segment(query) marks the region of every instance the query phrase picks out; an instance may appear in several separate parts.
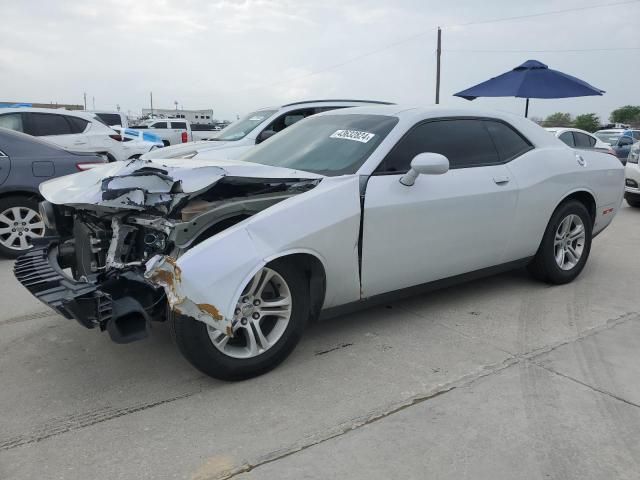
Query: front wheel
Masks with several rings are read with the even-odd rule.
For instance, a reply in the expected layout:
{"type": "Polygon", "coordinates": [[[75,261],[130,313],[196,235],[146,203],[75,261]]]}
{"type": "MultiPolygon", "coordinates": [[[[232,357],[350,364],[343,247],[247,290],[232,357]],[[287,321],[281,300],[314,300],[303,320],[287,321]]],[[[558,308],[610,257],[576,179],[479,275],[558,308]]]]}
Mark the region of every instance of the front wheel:
{"type": "Polygon", "coordinates": [[[309,316],[309,283],[303,272],[285,260],[277,260],[261,269],[245,287],[236,304],[233,321],[234,336],[232,337],[197,320],[182,316],[172,316],[171,321],[175,340],[180,350],[190,363],[207,375],[223,380],[240,380],[266,373],[282,362],[292,351],[301,337],[309,316]]]}
{"type": "Polygon", "coordinates": [[[592,237],[592,224],[591,217],[586,207],[580,202],[572,200],[560,205],[552,215],[537,253],[528,267],[530,273],[539,280],[554,284],[562,284],[570,282],[578,276],[584,267],[590,252],[592,237]]]}
{"type": "Polygon", "coordinates": [[[46,229],[43,221],[39,213],[38,201],[34,198],[21,196],[11,196],[0,199],[0,254],[5,257],[10,258],[16,258],[26,252],[31,248],[31,240],[44,236],[46,229]]]}

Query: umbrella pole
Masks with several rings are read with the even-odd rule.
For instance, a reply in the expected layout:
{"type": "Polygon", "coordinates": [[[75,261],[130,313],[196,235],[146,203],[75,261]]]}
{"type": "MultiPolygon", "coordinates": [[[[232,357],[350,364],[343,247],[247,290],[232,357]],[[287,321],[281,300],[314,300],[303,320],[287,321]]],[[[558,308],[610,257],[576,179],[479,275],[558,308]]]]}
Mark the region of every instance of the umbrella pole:
{"type": "Polygon", "coordinates": [[[529,117],[528,116],[529,104],[529,98],[526,99],[525,112],[525,118],[529,117]]]}

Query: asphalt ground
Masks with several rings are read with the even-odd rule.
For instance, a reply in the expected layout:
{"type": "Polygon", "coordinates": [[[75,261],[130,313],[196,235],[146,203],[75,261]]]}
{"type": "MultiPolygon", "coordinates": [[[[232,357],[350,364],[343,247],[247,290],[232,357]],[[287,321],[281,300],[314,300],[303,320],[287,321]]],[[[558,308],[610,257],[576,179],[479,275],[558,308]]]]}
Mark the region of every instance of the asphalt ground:
{"type": "Polygon", "coordinates": [[[640,210],[624,206],[610,228],[595,239],[587,266],[575,283],[554,287],[536,282],[519,270],[312,325],[290,358],[272,373],[245,382],[225,383],[203,376],[182,359],[163,324],[157,326],[148,340],[128,345],[114,345],[105,334],[88,330],[49,311],[13,279],[11,261],[0,260],[0,479],[268,479],[387,478],[472,479],[640,479],[640,210]]]}

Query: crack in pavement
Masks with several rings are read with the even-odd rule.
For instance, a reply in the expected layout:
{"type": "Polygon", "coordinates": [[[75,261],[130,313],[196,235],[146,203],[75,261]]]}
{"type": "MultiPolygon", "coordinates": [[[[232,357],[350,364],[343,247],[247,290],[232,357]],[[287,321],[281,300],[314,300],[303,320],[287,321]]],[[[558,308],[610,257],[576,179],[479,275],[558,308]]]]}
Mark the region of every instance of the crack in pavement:
{"type": "Polygon", "coordinates": [[[26,434],[21,434],[3,438],[0,437],[0,451],[8,450],[29,444],[34,443],[68,432],[91,426],[100,423],[113,419],[193,396],[203,390],[200,384],[196,388],[190,391],[168,398],[125,407],[115,408],[108,406],[52,420],[26,434]]]}
{"type": "MultiPolygon", "coordinates": [[[[416,396],[388,408],[384,411],[353,419],[327,432],[310,437],[290,447],[271,452],[259,458],[253,463],[245,463],[235,468],[217,473],[203,480],[227,480],[243,473],[247,473],[264,465],[272,463],[344,435],[388,417],[404,410],[460,388],[466,388],[479,380],[496,374],[513,366],[525,361],[538,365],[533,359],[553,351],[558,348],[596,334],[631,320],[638,320],[639,316],[637,312],[628,312],[612,319],[607,320],[605,324],[588,329],[576,336],[544,347],[520,354],[513,354],[502,349],[495,347],[511,356],[500,363],[482,367],[483,371],[478,374],[469,374],[451,382],[444,384],[425,394],[416,396]]],[[[635,406],[639,406],[624,400],[606,392],[599,392],[635,406]]],[[[594,390],[599,391],[588,385],[584,385],[594,390]]],[[[567,376],[571,380],[582,383],[567,376]]],[[[561,376],[558,372],[550,371],[561,376]]],[[[473,337],[477,340],[484,339],[473,337]]]]}
{"type": "Polygon", "coordinates": [[[0,326],[5,325],[20,323],[32,320],[46,318],[50,317],[59,316],[59,314],[53,310],[48,310],[46,311],[41,311],[29,314],[22,315],[3,320],[0,320],[0,326]]]}

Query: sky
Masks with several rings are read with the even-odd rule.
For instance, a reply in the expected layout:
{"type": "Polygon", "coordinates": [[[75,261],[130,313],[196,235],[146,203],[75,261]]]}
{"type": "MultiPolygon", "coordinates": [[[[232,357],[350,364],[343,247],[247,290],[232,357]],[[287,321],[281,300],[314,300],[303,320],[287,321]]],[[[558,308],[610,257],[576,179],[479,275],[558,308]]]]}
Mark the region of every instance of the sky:
{"type": "MultiPolygon", "coordinates": [[[[57,0],[0,0],[0,101],[82,103],[86,91],[89,108],[115,110],[117,105],[133,114],[149,106],[149,92],[153,92],[155,108],[174,108],[175,100],[184,109],[212,108],[216,118],[232,120],[258,108],[308,99],[335,98],[374,99],[412,105],[431,105],[435,102],[436,28],[442,26],[442,68],[440,104],[452,106],[472,105],[452,94],[506,71],[529,59],[536,59],[554,68],[582,79],[607,92],[601,97],[531,101],[529,116],[542,117],[557,111],[577,114],[594,112],[605,121],[613,109],[626,104],[640,104],[640,0],[619,4],[621,0],[459,0],[454,2],[423,0],[57,0]],[[575,9],[549,16],[539,13],[575,9]],[[528,14],[528,18],[494,21],[528,14]]],[[[525,100],[512,98],[477,99],[471,104],[523,114],[525,100]]]]}

